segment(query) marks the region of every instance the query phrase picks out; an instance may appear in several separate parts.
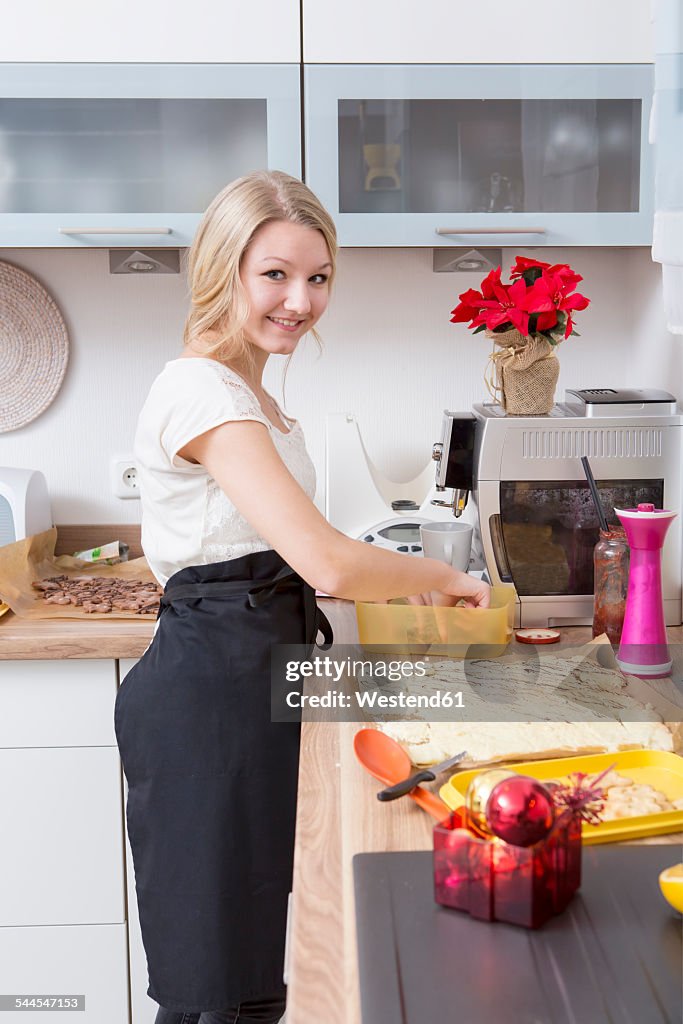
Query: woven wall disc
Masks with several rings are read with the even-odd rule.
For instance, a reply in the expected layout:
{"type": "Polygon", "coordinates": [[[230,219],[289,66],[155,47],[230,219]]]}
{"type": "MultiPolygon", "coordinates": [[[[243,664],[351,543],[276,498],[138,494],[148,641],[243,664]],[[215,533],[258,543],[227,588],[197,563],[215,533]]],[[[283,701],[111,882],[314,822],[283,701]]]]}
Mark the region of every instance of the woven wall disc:
{"type": "Polygon", "coordinates": [[[0,432],[15,430],[31,422],[49,407],[60,389],[67,366],[69,343],[66,324],[55,302],[39,282],[27,272],[6,262],[0,261],[0,432]]]}

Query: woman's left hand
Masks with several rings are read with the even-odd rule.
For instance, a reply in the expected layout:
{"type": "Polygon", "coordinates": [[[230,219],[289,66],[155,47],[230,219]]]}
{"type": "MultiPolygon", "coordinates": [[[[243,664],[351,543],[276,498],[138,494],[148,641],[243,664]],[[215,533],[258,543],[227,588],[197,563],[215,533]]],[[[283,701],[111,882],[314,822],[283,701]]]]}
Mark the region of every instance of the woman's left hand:
{"type": "Polygon", "coordinates": [[[406,599],[409,604],[416,605],[446,607],[453,607],[465,599],[452,595],[447,595],[437,591],[423,593],[409,596],[406,599]]]}
{"type": "Polygon", "coordinates": [[[409,604],[439,607],[454,607],[461,603],[464,607],[481,608],[488,608],[490,603],[491,587],[478,578],[465,573],[457,572],[453,589],[458,593],[450,593],[439,591],[431,591],[408,596],[407,600],[409,604]]]}

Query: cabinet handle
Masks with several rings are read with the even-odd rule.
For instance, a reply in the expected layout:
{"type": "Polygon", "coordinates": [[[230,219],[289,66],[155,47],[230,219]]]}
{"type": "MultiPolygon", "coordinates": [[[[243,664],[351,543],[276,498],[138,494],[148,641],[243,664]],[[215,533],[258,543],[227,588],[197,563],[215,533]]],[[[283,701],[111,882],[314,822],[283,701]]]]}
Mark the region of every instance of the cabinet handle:
{"type": "Polygon", "coordinates": [[[283,968],[283,981],[286,986],[290,981],[290,965],[291,943],[292,918],[293,906],[293,894],[291,891],[288,895],[287,908],[285,938],[284,965],[283,968]]]}
{"type": "Polygon", "coordinates": [[[165,235],[172,234],[172,229],[167,227],[63,227],[59,229],[59,233],[67,235],[73,235],[77,234],[86,235],[111,235],[115,234],[130,235],[165,235]]]}
{"type": "Polygon", "coordinates": [[[545,234],[547,229],[540,227],[487,227],[478,229],[442,228],[436,228],[436,234],[441,235],[469,235],[492,234],[545,234]]]}

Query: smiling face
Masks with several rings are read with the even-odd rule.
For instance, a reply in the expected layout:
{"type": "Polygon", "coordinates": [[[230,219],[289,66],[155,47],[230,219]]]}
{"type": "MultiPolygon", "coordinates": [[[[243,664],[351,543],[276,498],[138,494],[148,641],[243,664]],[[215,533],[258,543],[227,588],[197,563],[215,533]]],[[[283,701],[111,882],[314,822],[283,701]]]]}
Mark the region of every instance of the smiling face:
{"type": "Polygon", "coordinates": [[[244,255],[240,269],[240,278],[250,310],[244,329],[249,342],[266,353],[288,354],[294,351],[300,338],[315,325],[327,307],[329,292],[329,277],[332,267],[327,243],[320,231],[287,221],[274,221],[264,225],[256,231],[244,255]]]}

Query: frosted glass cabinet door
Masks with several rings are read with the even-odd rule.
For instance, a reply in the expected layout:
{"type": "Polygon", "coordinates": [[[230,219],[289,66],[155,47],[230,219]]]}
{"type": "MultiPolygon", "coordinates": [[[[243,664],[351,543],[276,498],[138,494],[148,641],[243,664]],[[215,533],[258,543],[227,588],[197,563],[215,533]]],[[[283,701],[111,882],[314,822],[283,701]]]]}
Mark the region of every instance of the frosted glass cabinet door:
{"type": "Polygon", "coordinates": [[[652,169],[646,130],[652,95],[652,68],[645,65],[392,66],[307,66],[305,75],[307,180],[336,218],[342,245],[463,245],[487,243],[522,246],[553,245],[651,245],[652,219],[652,169]]]}
{"type": "Polygon", "coordinates": [[[250,170],[269,167],[300,175],[300,94],[298,65],[163,65],[63,64],[43,65],[0,64],[0,246],[189,246],[200,216],[214,195],[230,180],[250,170]]]}

